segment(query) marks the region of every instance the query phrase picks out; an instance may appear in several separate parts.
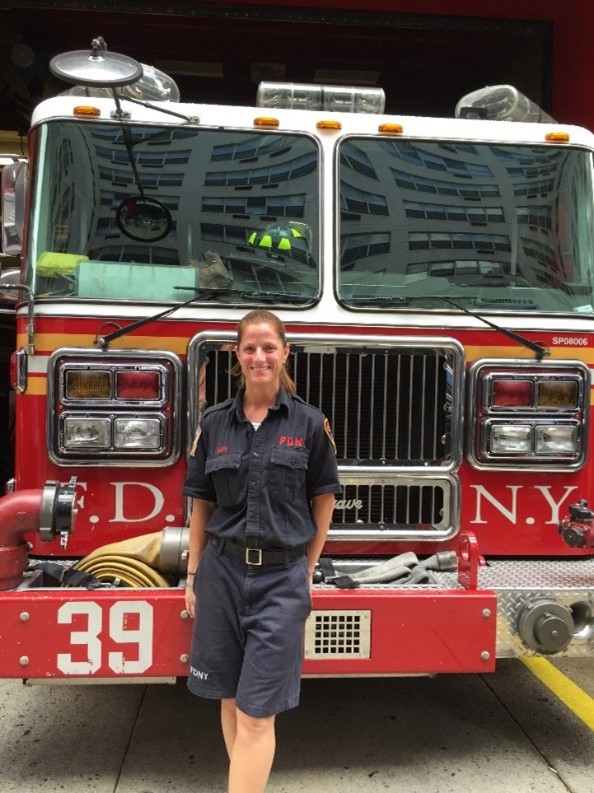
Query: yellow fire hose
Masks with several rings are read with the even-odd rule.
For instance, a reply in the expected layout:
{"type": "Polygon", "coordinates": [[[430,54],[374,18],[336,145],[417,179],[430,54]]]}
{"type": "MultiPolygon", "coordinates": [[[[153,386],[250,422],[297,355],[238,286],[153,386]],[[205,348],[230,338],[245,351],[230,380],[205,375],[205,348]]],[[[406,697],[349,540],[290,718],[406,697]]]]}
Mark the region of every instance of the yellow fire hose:
{"type": "Polygon", "coordinates": [[[119,586],[125,586],[137,588],[144,587],[169,587],[169,583],[157,570],[159,560],[161,541],[161,532],[158,532],[107,545],[95,550],[74,565],[74,569],[91,574],[101,581],[119,586]]]}

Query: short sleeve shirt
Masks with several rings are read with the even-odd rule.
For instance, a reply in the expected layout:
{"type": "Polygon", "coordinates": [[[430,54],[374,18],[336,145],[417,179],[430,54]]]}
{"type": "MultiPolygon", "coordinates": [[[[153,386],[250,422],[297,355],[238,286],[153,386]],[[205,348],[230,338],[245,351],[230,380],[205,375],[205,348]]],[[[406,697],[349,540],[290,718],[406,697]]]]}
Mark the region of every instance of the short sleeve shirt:
{"type": "Polygon", "coordinates": [[[314,536],[316,529],[311,513],[311,499],[316,495],[341,493],[334,444],[328,423],[321,411],[281,388],[277,402],[257,429],[245,418],[242,408],[242,391],[234,398],[206,410],[194,443],[183,491],[184,496],[215,502],[216,507],[206,528],[207,532],[220,538],[234,540],[252,547],[289,549],[305,544],[314,536]]]}

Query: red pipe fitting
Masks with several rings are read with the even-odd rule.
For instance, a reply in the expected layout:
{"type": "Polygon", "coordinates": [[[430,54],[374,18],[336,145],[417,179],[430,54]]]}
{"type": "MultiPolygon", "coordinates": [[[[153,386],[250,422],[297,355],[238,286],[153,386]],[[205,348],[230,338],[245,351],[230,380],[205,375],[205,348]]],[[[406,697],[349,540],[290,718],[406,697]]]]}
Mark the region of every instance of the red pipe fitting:
{"type": "Polygon", "coordinates": [[[72,478],[66,487],[55,481],[48,481],[43,489],[24,490],[8,494],[0,499],[0,591],[17,587],[23,580],[27,563],[28,547],[23,535],[29,532],[39,532],[42,540],[50,542],[57,536],[61,536],[64,546],[68,535],[72,531],[76,515],[75,501],[76,491],[76,479],[72,478]]]}
{"type": "Polygon", "coordinates": [[[26,490],[9,494],[0,499],[0,590],[4,590],[14,588],[22,582],[26,568],[28,547],[23,537],[26,533],[39,530],[42,501],[44,493],[42,489],[36,490],[26,490]]]}

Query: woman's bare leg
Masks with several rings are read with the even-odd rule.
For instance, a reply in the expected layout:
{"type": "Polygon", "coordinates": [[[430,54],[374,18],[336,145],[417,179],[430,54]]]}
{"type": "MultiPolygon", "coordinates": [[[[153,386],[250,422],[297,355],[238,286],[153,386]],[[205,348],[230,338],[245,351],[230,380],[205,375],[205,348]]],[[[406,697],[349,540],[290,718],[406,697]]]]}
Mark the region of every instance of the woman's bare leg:
{"type": "Polygon", "coordinates": [[[275,716],[258,718],[247,715],[236,707],[233,698],[221,701],[221,720],[224,740],[230,760],[228,793],[264,793],[270,773],[275,752],[275,716]]]}

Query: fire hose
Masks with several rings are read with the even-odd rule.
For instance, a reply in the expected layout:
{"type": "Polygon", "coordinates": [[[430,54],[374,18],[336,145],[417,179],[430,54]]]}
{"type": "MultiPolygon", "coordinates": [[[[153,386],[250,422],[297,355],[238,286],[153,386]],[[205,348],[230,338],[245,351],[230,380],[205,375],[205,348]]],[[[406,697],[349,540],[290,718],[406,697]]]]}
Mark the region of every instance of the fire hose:
{"type": "Polygon", "coordinates": [[[431,571],[455,571],[457,567],[457,557],[455,551],[438,553],[422,561],[418,559],[415,553],[407,552],[350,574],[337,573],[331,561],[327,559],[322,558],[319,563],[322,581],[334,585],[339,588],[350,589],[371,584],[390,583],[400,586],[409,586],[423,584],[434,584],[438,581],[431,571]]]}
{"type": "Polygon", "coordinates": [[[74,565],[73,569],[93,576],[103,584],[136,588],[145,587],[169,587],[169,583],[158,570],[161,542],[161,532],[145,535],[100,547],[82,559],[74,565]]]}

